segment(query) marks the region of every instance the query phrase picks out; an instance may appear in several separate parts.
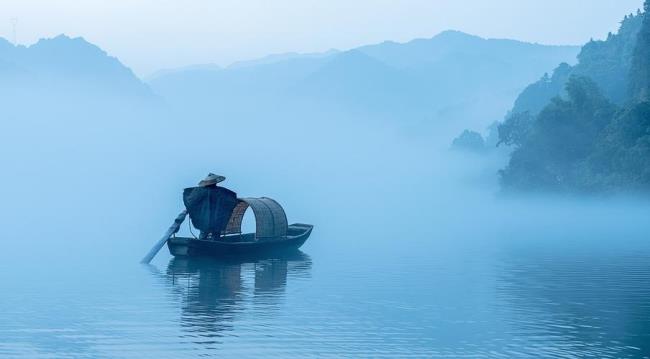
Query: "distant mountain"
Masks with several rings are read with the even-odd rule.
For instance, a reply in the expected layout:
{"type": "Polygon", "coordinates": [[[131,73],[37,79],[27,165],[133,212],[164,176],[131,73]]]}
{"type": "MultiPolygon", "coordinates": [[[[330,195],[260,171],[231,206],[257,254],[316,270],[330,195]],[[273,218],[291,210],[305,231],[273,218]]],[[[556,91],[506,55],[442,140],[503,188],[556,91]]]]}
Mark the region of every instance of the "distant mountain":
{"type": "Polygon", "coordinates": [[[258,59],[239,61],[233,63],[225,68],[215,64],[200,64],[160,70],[149,75],[144,78],[146,82],[155,82],[163,77],[172,76],[176,74],[189,73],[187,74],[205,73],[207,74],[220,71],[225,69],[230,70],[238,70],[250,67],[256,67],[284,62],[284,63],[299,59],[319,59],[331,56],[341,52],[334,49],[325,52],[302,54],[294,52],[269,55],[258,59]]]}
{"type": "Polygon", "coordinates": [[[193,65],[176,68],[164,69],[156,71],[153,73],[144,77],[144,81],[153,81],[157,78],[170,75],[181,72],[198,71],[218,71],[223,70],[221,66],[214,64],[196,64],[198,65],[193,65]]]}
{"type": "Polygon", "coordinates": [[[64,35],[53,38],[39,40],[36,44],[29,46],[15,46],[4,39],[0,39],[0,70],[7,79],[0,84],[0,90],[9,93],[14,93],[24,90],[35,96],[39,90],[44,94],[51,95],[63,92],[92,93],[111,94],[126,97],[130,96],[149,97],[154,96],[148,86],[138,79],[131,70],[96,46],[87,42],[82,38],[70,38],[64,35]]]}
{"type": "Polygon", "coordinates": [[[324,52],[303,54],[294,52],[279,54],[275,54],[266,56],[262,58],[253,60],[243,61],[236,62],[227,67],[230,69],[234,69],[253,66],[266,65],[277,63],[279,62],[297,59],[305,59],[309,58],[314,59],[322,58],[334,55],[341,51],[334,49],[324,52]]]}
{"type": "Polygon", "coordinates": [[[441,33],[429,39],[416,39],[406,43],[385,42],[380,44],[361,47],[357,49],[392,66],[405,69],[411,68],[426,67],[447,62],[451,59],[459,57],[466,58],[472,56],[487,56],[491,59],[495,59],[521,67],[528,67],[547,66],[549,62],[556,62],[560,60],[573,59],[580,49],[575,46],[549,46],[527,43],[515,40],[493,39],[487,39],[457,31],[449,30],[441,33]],[[516,58],[526,59],[523,64],[514,62],[516,58]]]}
{"type": "Polygon", "coordinates": [[[292,94],[296,96],[307,96],[314,99],[328,100],[341,106],[375,109],[379,107],[383,110],[390,108],[397,110],[401,105],[402,114],[409,110],[409,106],[415,106],[414,99],[420,96],[417,78],[412,78],[406,73],[359,50],[350,50],[333,57],[312,73],[291,87],[292,94]]]}
{"type": "Polygon", "coordinates": [[[237,105],[246,104],[264,97],[271,97],[286,93],[293,86],[320,68],[329,60],[330,56],[320,58],[310,57],[303,58],[298,56],[275,62],[268,63],[264,62],[258,65],[236,66],[223,69],[200,67],[192,67],[174,70],[170,70],[151,79],[147,82],[155,92],[165,98],[168,102],[182,106],[199,104],[210,105],[237,105]]]}
{"type": "Polygon", "coordinates": [[[405,43],[386,42],[341,52],[334,51],[322,54],[300,55],[292,54],[263,59],[218,70],[183,70],[161,75],[148,81],[153,90],[172,103],[183,106],[189,102],[194,106],[230,107],[268,99],[278,106],[290,106],[305,102],[389,117],[428,119],[467,119],[488,124],[501,117],[511,105],[517,95],[526,85],[562,62],[574,62],[580,47],[566,46],[548,46],[509,40],[485,39],[455,31],[447,31],[429,39],[420,39],[405,43]],[[475,111],[477,103],[482,103],[481,112],[475,111]]]}
{"type": "MultiPolygon", "coordinates": [[[[148,136],[161,136],[160,132],[165,123],[163,102],[131,70],[99,48],[81,38],[71,38],[62,35],[51,39],[43,39],[30,46],[16,46],[0,38],[0,96],[2,104],[2,120],[0,124],[4,153],[17,153],[28,154],[37,163],[42,158],[51,158],[51,164],[62,160],[61,151],[71,155],[88,155],[92,149],[102,148],[106,151],[132,150],[145,143],[148,136]]],[[[96,154],[97,165],[101,164],[100,156],[96,154]]]]}

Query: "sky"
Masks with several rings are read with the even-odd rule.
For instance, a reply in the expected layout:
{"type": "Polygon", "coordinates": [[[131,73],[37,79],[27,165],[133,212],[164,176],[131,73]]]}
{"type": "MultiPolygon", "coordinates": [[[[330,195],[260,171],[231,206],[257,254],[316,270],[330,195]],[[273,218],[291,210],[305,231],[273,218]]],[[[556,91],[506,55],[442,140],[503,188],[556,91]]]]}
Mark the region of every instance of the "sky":
{"type": "Polygon", "coordinates": [[[488,38],[507,38],[547,44],[583,44],[591,38],[604,38],[609,31],[615,31],[622,17],[642,6],[642,0],[358,0],[58,0],[2,0],[0,4],[0,35],[11,41],[14,37],[12,23],[16,23],[16,41],[27,46],[42,38],[53,37],[62,33],[74,37],[81,36],[115,56],[142,77],[161,69],[197,64],[216,64],[224,66],[236,61],[252,59],[275,53],[294,52],[319,52],[334,48],[342,50],[387,40],[405,42],[415,38],[428,38],[447,29],[458,30],[488,38]]]}

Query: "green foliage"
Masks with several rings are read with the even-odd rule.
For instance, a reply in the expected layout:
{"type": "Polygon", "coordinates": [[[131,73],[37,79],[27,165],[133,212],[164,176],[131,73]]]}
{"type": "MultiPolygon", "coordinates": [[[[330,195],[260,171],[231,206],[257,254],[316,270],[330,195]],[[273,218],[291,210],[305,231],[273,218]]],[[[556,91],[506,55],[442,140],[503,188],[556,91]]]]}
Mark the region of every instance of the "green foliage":
{"type": "MultiPolygon", "coordinates": [[[[630,75],[630,84],[631,96],[637,101],[646,101],[650,100],[650,16],[644,18],[641,29],[638,35],[638,40],[634,52],[633,62],[632,62],[630,75]]],[[[644,8],[648,9],[650,6],[650,1],[645,1],[644,8]]]]}
{"type": "Polygon", "coordinates": [[[528,86],[518,97],[515,102],[512,113],[523,113],[528,112],[532,114],[538,114],[549,102],[553,98],[561,94],[569,78],[572,71],[572,67],[566,63],[561,63],[554,71],[550,78],[547,73],[539,81],[528,86]]]}
{"type": "Polygon", "coordinates": [[[578,56],[579,64],[574,67],[573,75],[585,76],[589,77],[596,82],[606,96],[612,101],[621,105],[628,99],[629,79],[629,74],[631,70],[638,35],[643,22],[644,16],[631,14],[621,25],[617,34],[612,36],[606,41],[594,41],[585,45],[578,56]]]}
{"type": "MultiPolygon", "coordinates": [[[[573,67],[562,64],[550,79],[546,77],[527,88],[517,101],[514,112],[499,127],[499,142],[514,147],[508,166],[500,172],[502,187],[510,190],[574,192],[609,192],[625,190],[650,191],[650,17],[640,13],[625,17],[618,34],[608,36],[608,41],[592,41],[585,45],[579,57],[579,64],[573,67]],[[564,90],[557,90],[558,83],[564,83],[564,90]]],[[[645,3],[646,14],[650,7],[650,0],[645,3]]]]}
{"type": "Polygon", "coordinates": [[[501,124],[498,127],[499,140],[496,146],[503,144],[510,146],[521,146],[526,138],[527,138],[533,125],[535,119],[528,110],[525,112],[512,114],[501,124]]]}
{"type": "Polygon", "coordinates": [[[650,191],[650,102],[644,102],[633,105],[620,113],[608,127],[597,147],[591,155],[587,164],[593,187],[602,190],[613,190],[621,188],[626,188],[636,190],[650,191]]]}
{"type": "Polygon", "coordinates": [[[579,63],[573,67],[563,63],[555,70],[552,77],[544,77],[537,82],[527,87],[517,99],[513,108],[512,113],[529,111],[533,114],[537,114],[549,103],[552,98],[565,95],[564,90],[567,82],[572,75],[589,77],[599,86],[604,94],[612,101],[621,105],[627,100],[630,85],[628,76],[630,72],[637,42],[637,35],[640,31],[645,17],[641,14],[634,15],[630,14],[622,22],[617,34],[609,34],[606,41],[591,41],[583,46],[582,50],[578,56],[579,63]]]}
{"type": "MultiPolygon", "coordinates": [[[[576,171],[595,149],[601,132],[608,126],[610,120],[617,109],[613,104],[602,95],[595,83],[588,78],[573,76],[565,87],[568,94],[567,101],[557,96],[533,121],[523,115],[515,122],[521,126],[513,133],[517,133],[516,140],[511,140],[510,144],[517,146],[513,153],[508,167],[501,172],[502,183],[507,187],[524,190],[549,189],[564,191],[574,188],[580,183],[580,176],[576,171]]],[[[502,138],[504,142],[508,139],[506,132],[502,138]]],[[[507,120],[503,127],[510,125],[507,120]]]]}

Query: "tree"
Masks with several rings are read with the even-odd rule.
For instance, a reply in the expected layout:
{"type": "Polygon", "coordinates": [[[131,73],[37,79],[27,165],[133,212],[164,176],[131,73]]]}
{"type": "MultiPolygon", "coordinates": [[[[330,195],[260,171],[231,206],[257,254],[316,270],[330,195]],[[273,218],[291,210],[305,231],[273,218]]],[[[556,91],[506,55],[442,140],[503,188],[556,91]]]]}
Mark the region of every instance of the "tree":
{"type": "Polygon", "coordinates": [[[646,0],[644,4],[645,13],[642,26],[637,38],[636,46],[633,57],[630,76],[631,84],[631,96],[636,102],[641,102],[650,100],[650,14],[650,0],[646,0]]]}
{"type": "Polygon", "coordinates": [[[516,101],[514,115],[509,116],[499,127],[499,142],[514,146],[508,165],[499,173],[503,189],[579,192],[641,191],[650,193],[650,0],[644,2],[644,13],[626,15],[617,34],[608,35],[607,41],[591,41],[584,46],[578,58],[579,63],[562,71],[558,68],[548,84],[543,79],[525,90],[516,101]],[[563,90],[556,87],[562,83],[563,90]]]}
{"type": "Polygon", "coordinates": [[[586,177],[582,169],[587,159],[594,152],[602,132],[609,124],[617,108],[606,99],[593,81],[585,77],[572,76],[566,86],[567,99],[556,97],[540,113],[536,119],[531,119],[530,114],[520,114],[509,119],[499,128],[501,142],[517,146],[508,165],[501,173],[502,185],[526,190],[537,189],[568,191],[581,189],[586,177]]]}
{"type": "Polygon", "coordinates": [[[497,146],[504,144],[507,146],[513,146],[518,147],[522,145],[532,129],[534,118],[529,111],[527,111],[520,113],[516,113],[507,118],[498,128],[499,139],[497,146]]]}
{"type": "Polygon", "coordinates": [[[482,152],[486,150],[485,141],[481,135],[475,131],[465,130],[462,134],[453,141],[452,145],[452,149],[457,150],[475,152],[482,152]]]}

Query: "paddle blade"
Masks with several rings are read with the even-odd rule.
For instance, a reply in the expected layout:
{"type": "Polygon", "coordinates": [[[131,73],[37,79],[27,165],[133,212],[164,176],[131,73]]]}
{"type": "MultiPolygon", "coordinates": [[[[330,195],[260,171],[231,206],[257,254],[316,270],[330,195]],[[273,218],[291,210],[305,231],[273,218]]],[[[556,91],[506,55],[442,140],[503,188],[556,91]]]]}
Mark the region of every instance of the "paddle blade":
{"type": "Polygon", "coordinates": [[[141,261],[142,264],[148,264],[157,254],[160,250],[166,243],[172,235],[178,232],[180,228],[180,226],[183,222],[187,214],[187,211],[183,211],[177,217],[172,225],[163,236],[152,248],[147,254],[141,261]]]}

